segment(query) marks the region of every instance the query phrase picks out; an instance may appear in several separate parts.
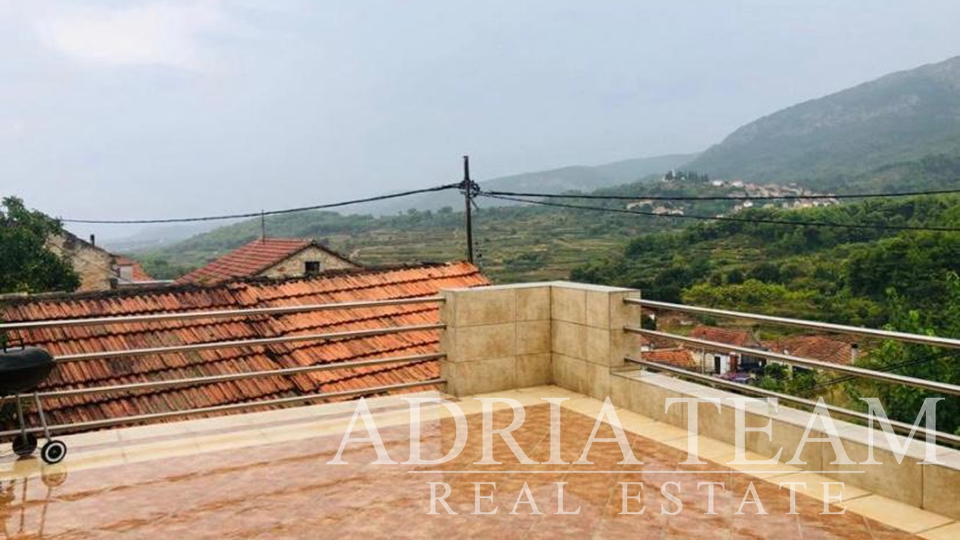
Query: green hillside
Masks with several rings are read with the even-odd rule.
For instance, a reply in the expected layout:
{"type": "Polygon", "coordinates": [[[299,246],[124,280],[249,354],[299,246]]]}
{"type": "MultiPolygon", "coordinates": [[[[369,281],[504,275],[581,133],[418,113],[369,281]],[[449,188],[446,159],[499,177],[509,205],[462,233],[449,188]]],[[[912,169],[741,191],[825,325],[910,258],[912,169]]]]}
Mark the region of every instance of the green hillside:
{"type": "MultiPolygon", "coordinates": [[[[620,250],[632,237],[645,232],[675,229],[687,223],[677,218],[613,214],[535,206],[491,207],[496,200],[482,197],[477,200],[479,208],[475,213],[475,239],[484,269],[493,279],[504,282],[567,278],[572,267],[620,250]]],[[[456,211],[449,207],[436,211],[411,210],[399,215],[376,216],[365,214],[347,215],[319,211],[266,218],[266,231],[269,236],[313,238],[365,264],[374,265],[405,263],[417,261],[462,259],[465,255],[464,218],[458,206],[456,211]]],[[[260,220],[255,219],[219,228],[172,245],[132,254],[146,264],[148,272],[159,278],[173,278],[261,235],[260,220]]],[[[636,196],[637,200],[647,196],[678,196],[721,195],[732,192],[731,188],[715,188],[701,181],[684,181],[672,182],[638,182],[597,190],[592,193],[636,196]]],[[[670,204],[669,208],[697,214],[712,215],[731,210],[734,200],[670,204]]],[[[627,201],[590,201],[592,205],[623,209],[627,201]]]]}
{"type": "Polygon", "coordinates": [[[691,162],[688,167],[718,177],[764,181],[808,183],[812,185],[843,184],[851,177],[888,165],[936,154],[960,155],[960,56],[946,61],[888,75],[843,91],[787,108],[743,126],[691,162]]]}
{"type": "MultiPolygon", "coordinates": [[[[611,257],[640,234],[681,229],[691,223],[690,219],[601,213],[584,210],[534,206],[492,207],[493,199],[479,197],[475,218],[476,240],[484,270],[495,280],[503,282],[567,278],[573,268],[611,257]]],[[[464,258],[464,214],[456,207],[433,211],[410,210],[400,215],[377,216],[366,214],[345,215],[322,211],[267,217],[266,229],[269,236],[314,238],[365,264],[378,265],[464,258]]],[[[145,262],[148,271],[157,278],[174,278],[261,235],[259,220],[255,219],[219,228],[169,246],[136,252],[132,255],[145,262]]],[[[933,156],[919,160],[899,163],[849,178],[849,191],[892,192],[908,189],[960,189],[960,158],[933,156]]],[[[739,189],[728,187],[717,188],[702,179],[665,182],[636,182],[591,191],[597,195],[631,196],[639,200],[652,196],[711,196],[741,193],[739,189]]],[[[730,213],[737,201],[665,202],[657,206],[691,215],[711,216],[730,213]]],[[[624,209],[629,201],[589,201],[560,199],[556,202],[624,209]]],[[[729,237],[731,252],[750,252],[753,241],[748,238],[729,237]]],[[[678,248],[668,245],[663,248],[664,257],[671,257],[678,248]]],[[[785,211],[785,215],[804,215],[794,211],[785,211]]]]}
{"type": "MultiPolygon", "coordinates": [[[[586,263],[571,272],[574,280],[639,288],[646,298],[766,314],[953,337],[960,331],[960,232],[902,231],[754,223],[710,222],[675,231],[646,234],[633,239],[622,252],[603,260],[586,263]]],[[[879,397],[891,419],[912,423],[925,398],[944,396],[904,386],[836,375],[826,370],[787,370],[773,363],[753,383],[767,389],[808,398],[824,397],[834,405],[864,411],[860,396],[879,397]]],[[[737,215],[762,219],[853,224],[880,224],[919,227],[960,227],[960,195],[873,200],[860,203],[802,210],[756,209],[737,215]]],[[[859,339],[863,353],[856,366],[954,384],[960,383],[957,353],[934,347],[859,339]]],[[[950,395],[938,408],[938,430],[960,433],[960,400],[950,395]]],[[[742,323],[765,340],[789,333],[784,327],[742,323]]],[[[690,327],[671,327],[671,318],[661,318],[654,324],[661,330],[688,332],[690,327]]],[[[738,324],[732,320],[703,318],[699,321],[708,324],[738,324]]]]}
{"type": "MultiPolygon", "coordinates": [[[[572,279],[642,289],[646,298],[828,320],[834,322],[879,326],[890,321],[893,298],[901,299],[914,308],[940,309],[947,296],[948,274],[960,272],[960,233],[846,228],[734,222],[706,222],[681,230],[640,235],[629,242],[622,252],[603,260],[583,264],[573,270],[572,279]]],[[[907,227],[960,227],[960,195],[889,199],[873,199],[859,203],[801,210],[754,209],[740,213],[738,217],[795,222],[825,222],[841,224],[880,224],[907,227]]]]}

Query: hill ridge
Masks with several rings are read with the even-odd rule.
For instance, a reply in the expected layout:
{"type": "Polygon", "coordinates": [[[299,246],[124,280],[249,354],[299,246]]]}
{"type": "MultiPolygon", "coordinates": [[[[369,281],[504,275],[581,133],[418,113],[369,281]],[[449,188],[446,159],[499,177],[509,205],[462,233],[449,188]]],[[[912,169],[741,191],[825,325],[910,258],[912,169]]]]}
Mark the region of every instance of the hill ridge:
{"type": "Polygon", "coordinates": [[[738,177],[749,180],[774,181],[823,182],[826,178],[834,181],[899,161],[910,160],[937,153],[956,154],[960,148],[960,55],[947,60],[889,74],[822,97],[805,101],[761,117],[740,127],[691,162],[689,168],[719,177],[738,177]]]}

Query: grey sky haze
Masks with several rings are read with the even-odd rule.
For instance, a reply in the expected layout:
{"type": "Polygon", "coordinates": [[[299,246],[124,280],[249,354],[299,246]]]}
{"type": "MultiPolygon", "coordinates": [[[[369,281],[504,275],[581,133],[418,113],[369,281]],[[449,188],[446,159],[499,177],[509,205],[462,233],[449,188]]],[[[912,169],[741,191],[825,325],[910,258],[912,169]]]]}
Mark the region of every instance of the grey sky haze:
{"type": "MultiPolygon", "coordinates": [[[[461,154],[470,153],[477,179],[575,164],[597,164],[621,159],[701,150],[758,116],[892,72],[960,55],[960,2],[925,0],[707,0],[574,2],[565,0],[421,1],[198,0],[194,1],[85,0],[34,2],[0,0],[0,193],[21,195],[32,206],[62,217],[117,219],[185,216],[321,203],[458,180],[461,154]]],[[[76,232],[122,237],[134,230],[99,227],[76,232]]]]}

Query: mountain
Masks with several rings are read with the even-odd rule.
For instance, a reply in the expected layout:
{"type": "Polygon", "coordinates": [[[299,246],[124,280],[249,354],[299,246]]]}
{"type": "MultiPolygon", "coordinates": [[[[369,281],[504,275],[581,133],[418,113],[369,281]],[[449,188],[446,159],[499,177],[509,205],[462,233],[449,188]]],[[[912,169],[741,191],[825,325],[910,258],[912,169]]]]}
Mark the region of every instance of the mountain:
{"type": "MultiPolygon", "coordinates": [[[[572,190],[587,191],[636,181],[654,174],[660,174],[683,165],[695,158],[698,154],[673,154],[661,156],[625,160],[597,166],[570,166],[543,171],[524,173],[487,180],[479,182],[482,188],[490,190],[556,193],[572,190]]],[[[391,201],[376,206],[372,205],[362,208],[362,212],[369,212],[375,214],[393,214],[413,208],[420,210],[437,210],[446,206],[458,209],[463,205],[463,197],[459,192],[448,191],[391,201]]],[[[498,201],[491,199],[484,199],[483,206],[504,206],[513,204],[507,201],[498,201]]]]}
{"type": "Polygon", "coordinates": [[[105,238],[101,241],[107,249],[113,252],[128,252],[166,246],[209,231],[224,225],[224,223],[204,222],[201,223],[147,227],[129,236],[118,238],[105,238]]]}
{"type": "Polygon", "coordinates": [[[891,74],[837,93],[790,107],[742,126],[720,143],[707,150],[684,167],[718,177],[785,183],[792,181],[814,185],[843,185],[846,178],[895,163],[909,161],[935,154],[960,155],[960,56],[945,61],[891,74]]]}

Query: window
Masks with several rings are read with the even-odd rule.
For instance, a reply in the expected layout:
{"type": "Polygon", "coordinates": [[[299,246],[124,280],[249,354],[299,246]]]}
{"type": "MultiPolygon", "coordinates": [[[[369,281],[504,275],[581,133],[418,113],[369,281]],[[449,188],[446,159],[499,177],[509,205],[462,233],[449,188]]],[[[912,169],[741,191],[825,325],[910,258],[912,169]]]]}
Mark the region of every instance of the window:
{"type": "Polygon", "coordinates": [[[314,275],[319,273],[321,268],[320,267],[320,261],[305,261],[304,266],[304,271],[305,275],[314,275]]]}
{"type": "Polygon", "coordinates": [[[133,281],[133,269],[132,265],[119,265],[115,267],[118,277],[124,280],[129,281],[133,281]]]}
{"type": "Polygon", "coordinates": [[[746,371],[758,371],[763,368],[766,363],[766,359],[760,357],[748,356],[742,356],[741,370],[746,371]]]}

